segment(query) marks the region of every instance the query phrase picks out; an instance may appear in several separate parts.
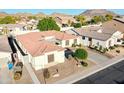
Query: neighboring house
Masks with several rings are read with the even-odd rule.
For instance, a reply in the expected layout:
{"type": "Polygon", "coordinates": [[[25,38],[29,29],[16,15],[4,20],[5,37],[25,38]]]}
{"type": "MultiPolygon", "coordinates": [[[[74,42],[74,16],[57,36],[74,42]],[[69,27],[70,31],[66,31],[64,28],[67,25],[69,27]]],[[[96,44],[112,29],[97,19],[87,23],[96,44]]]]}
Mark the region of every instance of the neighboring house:
{"type": "Polygon", "coordinates": [[[82,39],[81,38],[83,45],[88,46],[94,47],[96,46],[100,47],[101,46],[104,48],[110,48],[108,47],[113,46],[118,44],[122,44],[122,40],[121,39],[123,38],[123,34],[121,32],[114,29],[107,28],[103,27],[99,26],[101,27],[90,27],[74,29],[68,31],[65,33],[69,33],[71,34],[80,36],[82,39]]]}
{"type": "Polygon", "coordinates": [[[54,31],[45,31],[43,32],[33,32],[26,34],[17,36],[16,38],[17,42],[20,47],[25,53],[26,55],[27,53],[28,62],[30,62],[35,69],[36,70],[37,70],[54,65],[59,63],[63,63],[65,60],[64,47],[68,47],[72,46],[73,43],[79,43],[79,38],[76,36],[70,35],[62,32],[54,31]]]}
{"type": "Polygon", "coordinates": [[[73,17],[74,16],[64,16],[66,17],[62,16],[57,16],[56,15],[55,20],[60,27],[69,27],[67,26],[71,25],[72,21],[74,23],[78,23],[77,22],[73,17]]]}
{"type": "Polygon", "coordinates": [[[72,17],[74,16],[64,16],[66,17],[62,16],[56,16],[55,19],[56,22],[60,28],[60,31],[64,31],[69,30],[73,28],[75,27],[71,27],[71,23],[77,23],[77,21],[72,17]]]}
{"type": "Polygon", "coordinates": [[[0,36],[0,58],[9,58],[7,59],[11,60],[11,55],[12,51],[9,45],[8,41],[7,36],[0,36]]]}
{"type": "Polygon", "coordinates": [[[4,33],[2,34],[6,34],[12,31],[16,31],[14,32],[19,31],[25,31],[26,29],[25,30],[25,25],[19,24],[1,24],[0,26],[0,30],[4,33]]]}
{"type": "Polygon", "coordinates": [[[28,25],[20,24],[1,24],[0,27],[0,32],[3,34],[7,34],[12,33],[13,35],[26,34],[24,33],[35,32],[35,31],[38,32],[40,31],[37,29],[36,28],[36,24],[26,24],[28,25]]]}
{"type": "Polygon", "coordinates": [[[123,39],[124,37],[124,18],[116,18],[116,19],[103,23],[103,27],[106,27],[112,29],[112,28],[118,30],[116,31],[121,31],[119,32],[123,33],[123,39]]]}
{"type": "Polygon", "coordinates": [[[37,29],[37,25],[39,21],[34,19],[30,19],[32,20],[27,21],[26,26],[28,30],[36,30],[37,29]]]}

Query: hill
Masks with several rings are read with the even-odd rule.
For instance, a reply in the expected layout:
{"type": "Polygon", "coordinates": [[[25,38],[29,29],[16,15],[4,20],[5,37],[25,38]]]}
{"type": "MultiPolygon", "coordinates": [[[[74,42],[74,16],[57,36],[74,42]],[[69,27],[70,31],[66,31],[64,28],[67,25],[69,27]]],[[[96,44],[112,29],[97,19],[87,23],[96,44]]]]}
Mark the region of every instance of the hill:
{"type": "Polygon", "coordinates": [[[119,15],[111,11],[104,9],[90,9],[92,10],[87,10],[80,14],[81,15],[83,15],[87,17],[100,16],[105,16],[106,14],[110,14],[114,16],[115,16],[119,15]]]}

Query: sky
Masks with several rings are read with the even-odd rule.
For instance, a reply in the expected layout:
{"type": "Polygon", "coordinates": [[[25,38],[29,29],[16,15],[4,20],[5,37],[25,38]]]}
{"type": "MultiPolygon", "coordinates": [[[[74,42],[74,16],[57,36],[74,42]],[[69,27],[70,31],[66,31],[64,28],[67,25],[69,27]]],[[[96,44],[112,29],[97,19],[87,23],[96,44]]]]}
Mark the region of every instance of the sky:
{"type": "MultiPolygon", "coordinates": [[[[41,12],[46,14],[50,14],[55,12],[60,13],[64,13],[72,15],[77,15],[85,11],[86,10],[88,9],[0,9],[0,12],[5,12],[10,14],[19,13],[17,12],[26,13],[31,13],[35,14],[41,12]]],[[[114,12],[118,14],[124,15],[124,9],[109,9],[109,10],[114,12]]]]}

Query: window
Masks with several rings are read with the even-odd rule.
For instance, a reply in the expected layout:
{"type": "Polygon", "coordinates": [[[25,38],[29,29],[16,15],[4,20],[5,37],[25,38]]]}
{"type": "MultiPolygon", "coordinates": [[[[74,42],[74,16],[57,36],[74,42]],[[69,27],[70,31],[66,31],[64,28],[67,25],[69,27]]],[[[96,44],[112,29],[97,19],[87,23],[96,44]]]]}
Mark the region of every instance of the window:
{"type": "Polygon", "coordinates": [[[77,44],[77,39],[74,39],[74,43],[77,44]]]}
{"type": "Polygon", "coordinates": [[[92,41],[92,38],[89,38],[89,41],[92,41]]]}
{"type": "Polygon", "coordinates": [[[82,39],[85,40],[85,36],[83,36],[82,39]]]}
{"type": "Polygon", "coordinates": [[[69,40],[66,40],[66,45],[69,45],[69,40]]]}
{"type": "Polygon", "coordinates": [[[121,40],[119,39],[117,39],[117,42],[121,42],[121,40]]]}
{"type": "Polygon", "coordinates": [[[48,63],[53,62],[54,62],[54,54],[50,54],[49,56],[48,54],[48,63]]]}

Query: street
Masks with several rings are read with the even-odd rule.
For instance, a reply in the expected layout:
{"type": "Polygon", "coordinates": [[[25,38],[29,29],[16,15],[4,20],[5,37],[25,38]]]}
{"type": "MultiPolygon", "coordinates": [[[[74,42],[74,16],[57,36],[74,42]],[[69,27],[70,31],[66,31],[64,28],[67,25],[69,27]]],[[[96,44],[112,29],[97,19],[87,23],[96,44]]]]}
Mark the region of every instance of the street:
{"type": "Polygon", "coordinates": [[[114,65],[107,68],[92,75],[84,79],[78,81],[73,84],[124,84],[124,60],[114,65]]]}
{"type": "MultiPolygon", "coordinates": [[[[74,83],[78,81],[83,80],[83,79],[92,75],[95,73],[96,73],[103,70],[104,69],[105,69],[115,64],[120,63],[123,59],[124,61],[124,56],[118,56],[116,57],[101,64],[98,64],[90,68],[85,71],[80,72],[70,76],[66,78],[59,81],[55,82],[55,84],[65,84],[68,83],[66,84],[74,83]]],[[[114,75],[116,76],[116,72],[114,75]]]]}

